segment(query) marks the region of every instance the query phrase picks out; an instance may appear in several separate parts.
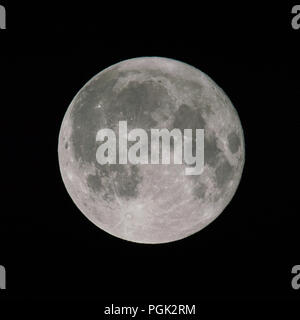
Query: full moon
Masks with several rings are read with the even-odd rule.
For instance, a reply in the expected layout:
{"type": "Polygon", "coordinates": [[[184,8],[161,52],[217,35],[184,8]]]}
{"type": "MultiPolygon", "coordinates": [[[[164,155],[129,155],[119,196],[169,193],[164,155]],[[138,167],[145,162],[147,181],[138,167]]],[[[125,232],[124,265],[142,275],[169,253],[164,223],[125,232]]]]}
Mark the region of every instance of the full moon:
{"type": "MultiPolygon", "coordinates": [[[[201,230],[216,218],[230,202],[238,186],[244,166],[245,152],[243,130],[236,110],[223,90],[203,72],[185,63],[172,59],[156,57],[142,57],[122,61],[103,70],[86,83],[74,98],[66,112],[60,128],[58,147],[59,165],[63,181],[68,192],[75,204],[88,219],[101,229],[119,238],[140,243],[165,243],[185,238],[201,230]],[[96,138],[97,132],[103,128],[109,128],[117,132],[119,121],[127,121],[128,131],[139,127],[148,132],[152,129],[180,129],[182,133],[187,129],[204,129],[204,169],[200,175],[185,175],[186,164],[150,164],[99,164],[96,159],[96,153],[100,143],[96,138]]],[[[174,153],[174,148],[170,145],[170,154],[174,153]]]]}

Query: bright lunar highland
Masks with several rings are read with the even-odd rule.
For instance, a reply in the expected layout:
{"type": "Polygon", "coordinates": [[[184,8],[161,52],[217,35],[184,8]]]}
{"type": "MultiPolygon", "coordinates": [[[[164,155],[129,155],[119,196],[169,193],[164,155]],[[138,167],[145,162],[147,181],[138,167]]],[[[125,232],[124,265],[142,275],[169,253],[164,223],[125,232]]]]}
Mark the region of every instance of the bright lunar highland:
{"type": "MultiPolygon", "coordinates": [[[[201,230],[216,218],[230,202],[238,186],[244,165],[245,153],[243,132],[237,112],[228,97],[216,83],[201,71],[180,61],[157,57],[142,57],[123,61],[111,66],[97,74],[79,91],[66,111],[59,134],[58,154],[61,174],[68,193],[82,213],[99,228],[119,238],[140,243],[163,243],[182,239],[201,230]],[[117,133],[120,120],[127,122],[128,131],[139,127],[150,133],[151,129],[180,129],[183,134],[185,129],[204,129],[204,169],[200,175],[186,175],[185,170],[188,164],[150,164],[119,164],[99,164],[96,158],[97,149],[101,143],[95,138],[100,129],[109,128],[117,133]]],[[[175,148],[171,143],[170,152],[174,157],[175,148]]],[[[128,141],[128,148],[134,143],[128,141]]]]}

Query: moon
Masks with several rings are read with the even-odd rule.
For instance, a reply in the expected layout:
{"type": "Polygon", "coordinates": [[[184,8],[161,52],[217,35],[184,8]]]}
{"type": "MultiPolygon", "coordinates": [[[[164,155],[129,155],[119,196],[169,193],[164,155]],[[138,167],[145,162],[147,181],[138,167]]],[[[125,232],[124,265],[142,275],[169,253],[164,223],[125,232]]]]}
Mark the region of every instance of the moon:
{"type": "Polygon", "coordinates": [[[87,218],[101,229],[119,238],[133,242],[154,244],[170,242],[185,238],[199,231],[208,225],[221,213],[231,200],[240,182],[245,160],[245,151],[243,131],[239,117],[236,110],[223,90],[206,74],[187,64],[173,59],[157,57],[142,57],[122,61],[103,70],[86,83],[74,98],[66,112],[61,125],[58,144],[58,154],[60,170],[64,184],[74,203],[87,218]],[[128,124],[128,130],[141,127],[148,132],[154,128],[163,129],[204,129],[204,171],[199,175],[185,175],[186,164],[108,164],[100,165],[96,160],[96,151],[99,146],[95,136],[100,128],[111,128],[117,132],[118,123],[125,120],[128,124]]]}

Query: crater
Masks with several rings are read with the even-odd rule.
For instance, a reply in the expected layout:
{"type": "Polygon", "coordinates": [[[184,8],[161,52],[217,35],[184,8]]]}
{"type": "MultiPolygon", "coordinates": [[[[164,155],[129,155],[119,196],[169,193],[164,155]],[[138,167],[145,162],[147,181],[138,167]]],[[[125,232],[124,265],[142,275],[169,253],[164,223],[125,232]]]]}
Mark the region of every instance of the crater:
{"type": "Polygon", "coordinates": [[[87,183],[88,187],[94,191],[94,192],[98,192],[100,191],[102,186],[101,177],[97,174],[95,175],[88,175],[87,179],[87,183]]]}
{"type": "Polygon", "coordinates": [[[207,137],[207,136],[204,131],[204,158],[205,164],[207,164],[212,167],[214,167],[217,165],[219,157],[219,155],[221,151],[217,145],[217,138],[215,134],[214,133],[211,137],[207,137]]]}
{"type": "Polygon", "coordinates": [[[205,199],[205,197],[207,189],[207,185],[206,185],[203,183],[200,182],[198,183],[194,186],[193,191],[194,196],[198,199],[205,199]]]}
{"type": "Polygon", "coordinates": [[[137,165],[113,165],[112,167],[111,165],[111,170],[115,173],[114,177],[115,185],[115,189],[118,196],[125,199],[136,198],[138,195],[138,185],[142,182],[142,178],[139,173],[139,170],[137,165]]]}
{"type": "Polygon", "coordinates": [[[222,189],[227,186],[227,185],[233,177],[234,173],[234,167],[230,165],[230,163],[224,158],[216,170],[216,181],[219,188],[222,189]]]}
{"type": "Polygon", "coordinates": [[[227,136],[229,148],[232,153],[236,153],[238,151],[241,144],[241,142],[240,138],[236,132],[234,131],[233,131],[227,136]]]}

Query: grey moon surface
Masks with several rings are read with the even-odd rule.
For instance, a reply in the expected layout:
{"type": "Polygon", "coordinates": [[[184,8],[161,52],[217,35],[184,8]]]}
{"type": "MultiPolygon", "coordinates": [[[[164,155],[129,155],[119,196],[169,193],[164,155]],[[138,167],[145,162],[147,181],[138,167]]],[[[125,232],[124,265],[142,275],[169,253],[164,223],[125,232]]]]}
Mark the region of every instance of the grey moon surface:
{"type": "Polygon", "coordinates": [[[185,63],[172,59],[156,57],[142,57],[123,61],[111,66],[94,76],[77,94],[66,111],[60,128],[58,148],[59,165],[63,181],[68,192],[75,204],[88,219],[101,229],[119,238],[140,243],[164,243],[179,240],[194,234],[208,225],[221,213],[231,200],[239,184],[244,166],[245,152],[243,130],[236,110],[223,90],[203,72],[185,63]],[[185,164],[145,164],[141,165],[125,164],[110,164],[100,165],[96,159],[96,151],[100,144],[96,139],[97,132],[102,128],[114,129],[117,137],[119,121],[127,121],[128,131],[135,128],[143,128],[148,132],[154,128],[171,130],[175,128],[183,129],[204,129],[204,171],[199,175],[185,175],[185,164]]]}

